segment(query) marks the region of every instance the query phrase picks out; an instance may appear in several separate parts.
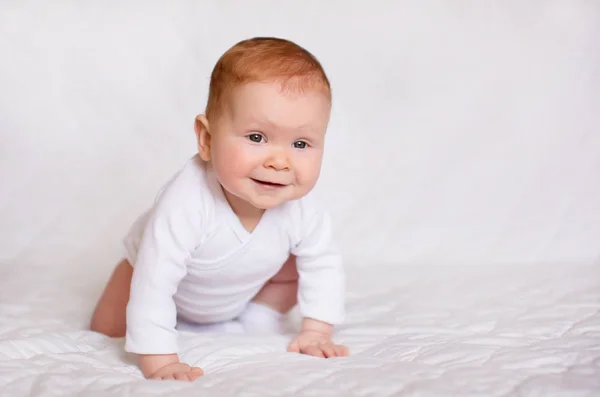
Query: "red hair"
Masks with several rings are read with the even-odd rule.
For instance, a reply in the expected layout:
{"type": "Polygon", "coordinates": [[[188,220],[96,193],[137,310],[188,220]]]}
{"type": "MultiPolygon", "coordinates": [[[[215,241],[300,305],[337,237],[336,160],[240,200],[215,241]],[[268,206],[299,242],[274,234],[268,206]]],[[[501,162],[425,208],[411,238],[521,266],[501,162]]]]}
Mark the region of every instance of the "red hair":
{"type": "Polygon", "coordinates": [[[278,38],[257,37],[239,42],[232,47],[220,57],[213,70],[211,76],[206,113],[207,118],[211,120],[216,117],[223,108],[227,97],[236,87],[249,82],[280,82],[283,90],[290,92],[305,92],[309,90],[322,90],[331,101],[331,87],[323,68],[317,59],[309,51],[290,41],[278,38]]]}

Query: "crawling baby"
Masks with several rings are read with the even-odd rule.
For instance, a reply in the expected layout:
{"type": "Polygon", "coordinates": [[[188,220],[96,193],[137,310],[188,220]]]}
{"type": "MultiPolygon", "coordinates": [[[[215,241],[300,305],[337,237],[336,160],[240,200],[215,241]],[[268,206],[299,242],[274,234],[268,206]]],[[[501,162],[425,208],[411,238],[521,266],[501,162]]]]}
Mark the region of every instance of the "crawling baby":
{"type": "Polygon", "coordinates": [[[328,358],[348,355],[347,348],[332,342],[333,326],[342,322],[344,315],[344,276],[341,258],[334,243],[330,218],[311,192],[319,177],[331,107],[331,93],[329,81],[320,63],[310,52],[290,41],[274,38],[254,38],[237,43],[221,56],[212,72],[206,113],[196,117],[197,154],[186,161],[158,194],[152,207],[137,218],[125,239],[127,255],[115,269],[95,309],[91,323],[92,330],[114,337],[125,337],[125,349],[139,356],[140,370],[149,379],[194,380],[203,373],[201,369],[178,361],[178,332],[184,329],[216,332],[281,333],[283,315],[297,305],[303,319],[300,331],[290,342],[288,351],[328,358]]]}

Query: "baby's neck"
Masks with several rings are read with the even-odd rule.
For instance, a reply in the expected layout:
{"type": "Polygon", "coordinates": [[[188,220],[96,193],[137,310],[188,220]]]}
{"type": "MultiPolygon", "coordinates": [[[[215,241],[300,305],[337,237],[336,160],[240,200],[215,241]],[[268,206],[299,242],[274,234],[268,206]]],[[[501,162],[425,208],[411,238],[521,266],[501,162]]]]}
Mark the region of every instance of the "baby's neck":
{"type": "Polygon", "coordinates": [[[252,232],[255,228],[264,214],[265,210],[261,209],[255,207],[243,200],[230,194],[224,189],[222,188],[226,198],[230,206],[244,227],[248,232],[252,232]]]}
{"type": "Polygon", "coordinates": [[[246,230],[250,233],[252,233],[260,221],[261,218],[264,213],[263,209],[261,214],[257,216],[240,216],[238,215],[240,222],[246,230]]]}

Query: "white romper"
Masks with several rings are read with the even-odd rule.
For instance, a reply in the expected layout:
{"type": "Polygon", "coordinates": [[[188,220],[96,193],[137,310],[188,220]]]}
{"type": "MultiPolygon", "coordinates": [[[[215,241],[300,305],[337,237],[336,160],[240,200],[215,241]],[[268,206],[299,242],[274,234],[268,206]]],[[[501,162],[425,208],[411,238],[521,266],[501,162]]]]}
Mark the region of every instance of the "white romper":
{"type": "Polygon", "coordinates": [[[341,259],[332,237],[332,226],[328,214],[318,206],[312,194],[266,211],[252,233],[245,229],[229,205],[214,174],[197,155],[192,157],[160,192],[152,208],[140,216],[134,223],[125,239],[127,258],[134,268],[127,314],[126,351],[141,354],[169,354],[178,352],[176,323],[178,318],[195,323],[211,323],[234,319],[242,313],[248,303],[269,279],[278,272],[291,253],[296,255],[299,275],[298,305],[301,315],[332,324],[343,322],[345,280],[341,259]]]}

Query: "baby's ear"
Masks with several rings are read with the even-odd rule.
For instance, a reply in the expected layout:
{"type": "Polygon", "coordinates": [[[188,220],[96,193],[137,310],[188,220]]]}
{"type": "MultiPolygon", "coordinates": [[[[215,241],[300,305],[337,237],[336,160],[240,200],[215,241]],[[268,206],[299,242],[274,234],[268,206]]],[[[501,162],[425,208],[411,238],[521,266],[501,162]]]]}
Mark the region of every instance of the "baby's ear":
{"type": "Polygon", "coordinates": [[[196,117],[195,122],[195,129],[197,140],[198,153],[202,160],[206,161],[210,161],[210,149],[211,137],[209,131],[209,124],[206,116],[201,114],[196,117]]]}

